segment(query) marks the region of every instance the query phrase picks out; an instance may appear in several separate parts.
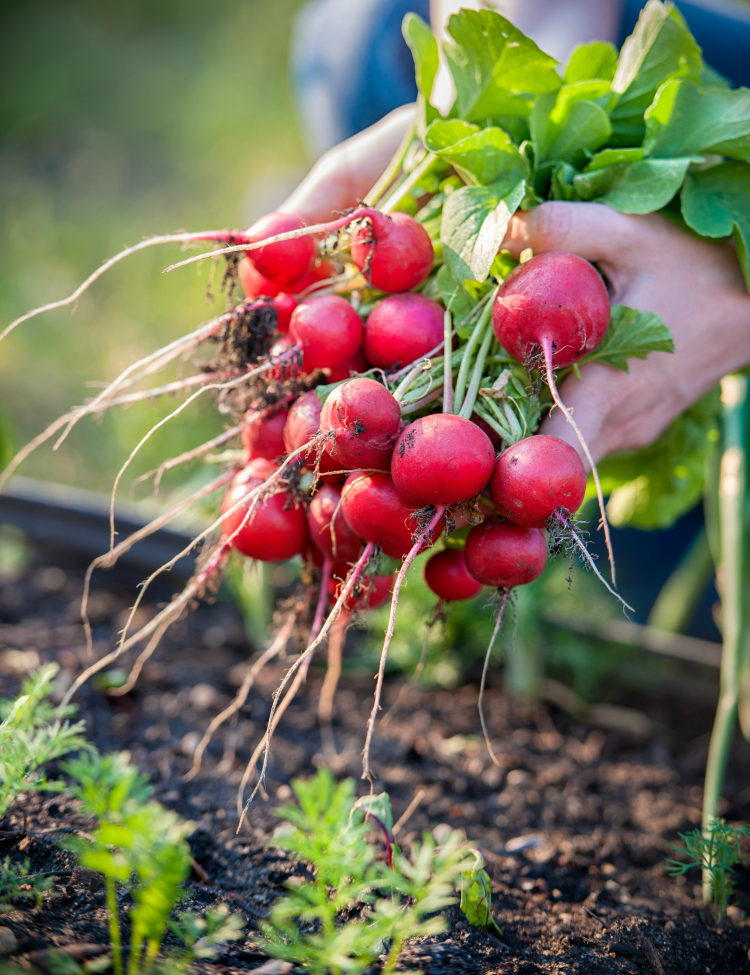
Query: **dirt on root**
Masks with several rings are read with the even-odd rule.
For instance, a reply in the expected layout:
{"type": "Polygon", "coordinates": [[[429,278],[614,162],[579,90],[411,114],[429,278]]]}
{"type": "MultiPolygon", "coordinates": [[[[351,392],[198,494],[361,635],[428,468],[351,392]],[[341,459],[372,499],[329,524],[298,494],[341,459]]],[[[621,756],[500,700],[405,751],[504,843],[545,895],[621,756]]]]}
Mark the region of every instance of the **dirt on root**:
{"type": "MultiPolygon", "coordinates": [[[[628,702],[648,711],[656,732],[647,740],[583,725],[561,713],[511,700],[497,682],[485,695],[486,715],[500,766],[494,766],[481,739],[474,684],[447,690],[406,689],[373,743],[376,789],[389,791],[397,820],[419,794],[419,802],[397,837],[405,848],[426,829],[462,828],[484,854],[493,887],[493,911],[503,935],[475,931],[455,908],[448,912],[449,931],[407,944],[399,969],[431,973],[541,973],[721,975],[750,972],[749,874],[743,867],[737,871],[735,905],[720,926],[701,904],[698,873],[674,881],[661,869],[671,842],[700,821],[702,777],[713,713],[712,697],[662,693],[628,702]]],[[[336,698],[334,732],[339,755],[323,755],[316,711],[324,667],[314,668],[278,728],[272,747],[265,799],[256,801],[239,836],[235,800],[245,763],[263,733],[272,695],[290,660],[266,669],[235,721],[219,730],[208,749],[199,775],[187,783],[183,778],[208,721],[233,697],[252,658],[238,613],[229,602],[202,606],[174,627],[130,694],[111,698],[94,679],[78,695],[89,736],[102,750],[125,749],[154,782],[156,798],[195,823],[190,842],[195,865],[183,908],[201,911],[223,902],[247,922],[243,939],[223,948],[218,960],[197,965],[202,972],[248,972],[268,961],[257,939],[258,926],[289,876],[302,869],[267,843],[276,825],[275,806],[290,798],[289,780],[327,762],[337,776],[359,776],[364,732],[374,686],[371,675],[343,678],[336,698]]],[[[60,871],[40,909],[19,903],[0,922],[16,936],[18,949],[7,959],[24,968],[47,971],[52,948],[82,959],[107,951],[107,916],[100,877],[80,870],[58,844],[63,835],[92,828],[66,795],[29,795],[18,800],[0,826],[0,860],[29,861],[33,871],[60,871]]],[[[38,558],[23,577],[0,589],[0,694],[16,694],[23,670],[39,661],[58,660],[67,687],[86,663],[84,639],[75,613],[83,566],[38,558]]],[[[121,576],[91,593],[97,653],[103,652],[132,600],[131,580],[121,576]]],[[[734,743],[722,812],[731,821],[750,820],[750,747],[739,739],[734,743]]],[[[395,676],[386,682],[385,713],[393,704],[405,681],[395,676]]],[[[347,660],[356,658],[357,636],[349,635],[347,660]]],[[[143,608],[143,621],[158,608],[153,603],[143,608]]],[[[167,589],[153,598],[169,599],[167,589]]]]}

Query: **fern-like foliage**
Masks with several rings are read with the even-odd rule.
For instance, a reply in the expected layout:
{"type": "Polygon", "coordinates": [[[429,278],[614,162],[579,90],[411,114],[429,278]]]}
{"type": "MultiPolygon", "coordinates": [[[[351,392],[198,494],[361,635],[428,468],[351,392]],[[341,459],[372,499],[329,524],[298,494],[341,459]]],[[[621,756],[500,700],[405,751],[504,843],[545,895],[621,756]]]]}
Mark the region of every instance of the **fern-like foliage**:
{"type": "Polygon", "coordinates": [[[391,842],[393,869],[376,859],[376,850],[365,839],[372,826],[365,807],[356,808],[353,780],[336,783],[328,770],[322,768],[312,780],[292,784],[298,803],[278,810],[290,825],[278,833],[276,843],[311,866],[314,876],[308,881],[288,885],[288,893],[274,905],[268,922],[262,924],[266,950],[273,956],[299,964],[313,975],[356,975],[387,951],[383,973],[393,971],[404,943],[409,938],[438,933],[445,928],[445,920],[436,913],[457,902],[456,887],[463,873],[473,868],[474,860],[459,831],[454,831],[439,848],[429,833],[408,858],[391,842]]]}
{"type": "Polygon", "coordinates": [[[46,763],[74,751],[92,748],[82,735],[84,722],[69,723],[77,710],[73,707],[60,708],[48,700],[54,688],[53,680],[58,670],[57,665],[51,664],[42,668],[24,682],[21,695],[14,701],[3,699],[0,703],[0,817],[5,815],[18,793],[32,791],[62,791],[64,782],[48,780],[42,768],[46,763]]]}
{"type": "Polygon", "coordinates": [[[729,901],[734,889],[734,884],[731,876],[735,867],[742,862],[743,858],[740,847],[742,837],[750,836],[750,826],[732,826],[722,819],[716,819],[711,821],[705,833],[697,829],[685,834],[679,834],[682,844],[671,848],[688,859],[684,860],[668,859],[665,869],[672,876],[684,875],[690,869],[698,867],[710,875],[713,901],[718,921],[726,915],[729,901]]]}

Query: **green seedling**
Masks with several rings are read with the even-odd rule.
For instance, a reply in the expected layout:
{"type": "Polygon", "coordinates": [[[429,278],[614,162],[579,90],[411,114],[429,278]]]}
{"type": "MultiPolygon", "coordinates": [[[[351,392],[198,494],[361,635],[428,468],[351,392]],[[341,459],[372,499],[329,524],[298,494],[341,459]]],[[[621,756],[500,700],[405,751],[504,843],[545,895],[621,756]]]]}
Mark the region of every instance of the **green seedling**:
{"type": "Polygon", "coordinates": [[[42,902],[44,893],[52,887],[52,880],[50,875],[30,873],[30,864],[28,858],[21,865],[12,865],[8,856],[0,864],[0,914],[13,909],[13,902],[21,899],[34,901],[37,908],[42,902]]]}
{"type": "Polygon", "coordinates": [[[265,948],[272,956],[299,964],[314,975],[357,975],[384,953],[383,973],[393,972],[406,939],[438,933],[445,929],[445,919],[436,913],[457,902],[456,886],[477,867],[476,858],[463,845],[463,834],[454,830],[440,847],[428,833],[415,845],[411,857],[406,857],[393,841],[390,802],[387,795],[369,796],[355,802],[353,780],[336,783],[328,770],[321,769],[313,780],[292,782],[298,804],[279,809],[279,814],[289,825],[277,832],[276,842],[312,868],[312,879],[288,884],[288,893],[274,905],[268,922],[262,924],[265,948]],[[365,840],[374,822],[383,831],[390,863],[377,860],[375,848],[365,840]]]}
{"type": "Polygon", "coordinates": [[[734,884],[731,875],[735,867],[742,862],[743,858],[740,847],[742,837],[750,835],[750,827],[746,826],[733,827],[720,818],[711,821],[704,834],[698,828],[686,834],[679,834],[683,844],[670,847],[685,857],[687,861],[669,859],[665,868],[671,876],[684,876],[691,868],[699,868],[710,876],[711,889],[716,916],[719,921],[726,916],[729,900],[733,892],[734,884]]]}
{"type": "Polygon", "coordinates": [[[47,700],[54,689],[53,679],[58,670],[57,665],[50,664],[43,667],[32,676],[24,681],[21,694],[15,701],[0,699],[0,818],[5,814],[20,793],[32,791],[60,791],[65,788],[65,782],[49,780],[41,769],[47,763],[73,751],[92,748],[82,736],[83,722],[70,723],[69,719],[75,715],[77,709],[73,706],[59,707],[47,700]]]}

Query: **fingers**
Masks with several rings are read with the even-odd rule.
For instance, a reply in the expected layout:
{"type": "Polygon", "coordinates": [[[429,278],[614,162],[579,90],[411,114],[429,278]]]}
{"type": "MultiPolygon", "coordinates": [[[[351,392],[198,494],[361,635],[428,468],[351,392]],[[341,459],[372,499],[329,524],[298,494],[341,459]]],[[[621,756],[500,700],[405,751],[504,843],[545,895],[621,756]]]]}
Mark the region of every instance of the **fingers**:
{"type": "Polygon", "coordinates": [[[328,151],[318,160],[309,173],[278,210],[300,216],[309,224],[330,220],[333,214],[355,206],[369,191],[386,168],[414,119],[415,105],[407,105],[393,111],[379,122],[328,151]]]}
{"type": "MultiPolygon", "coordinates": [[[[574,419],[588,445],[592,455],[597,463],[606,451],[603,434],[603,429],[610,411],[610,398],[609,389],[612,379],[612,370],[600,364],[592,363],[581,369],[582,379],[578,380],[574,375],[570,375],[560,387],[560,395],[565,405],[572,411],[574,419]]],[[[579,454],[585,466],[589,467],[574,430],[559,410],[553,409],[541,427],[540,433],[554,436],[570,444],[579,454]]]]}
{"type": "Polygon", "coordinates": [[[631,249],[637,232],[637,220],[612,209],[604,204],[554,201],[539,205],[528,211],[516,213],[512,219],[503,245],[517,257],[525,248],[532,248],[535,253],[554,251],[564,251],[574,253],[592,262],[600,262],[622,257],[623,251],[631,249]]]}

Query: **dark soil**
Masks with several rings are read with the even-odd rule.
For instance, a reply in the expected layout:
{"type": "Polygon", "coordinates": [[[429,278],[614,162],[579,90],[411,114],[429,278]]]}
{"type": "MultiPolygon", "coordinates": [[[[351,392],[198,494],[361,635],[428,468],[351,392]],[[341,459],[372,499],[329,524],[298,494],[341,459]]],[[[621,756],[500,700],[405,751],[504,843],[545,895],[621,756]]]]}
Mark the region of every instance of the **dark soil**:
{"type": "MultiPolygon", "coordinates": [[[[408,690],[375,742],[376,791],[388,790],[398,819],[421,789],[424,796],[398,836],[405,847],[424,830],[459,826],[483,852],[492,878],[494,915],[503,932],[502,937],[475,931],[454,908],[448,933],[406,945],[400,968],[430,973],[644,973],[733,975],[750,971],[749,877],[738,869],[735,905],[721,926],[701,903],[698,873],[671,880],[661,869],[671,842],[700,821],[702,778],[716,692],[689,697],[695,678],[677,695],[674,690],[628,703],[647,711],[657,731],[648,741],[587,727],[559,712],[511,701],[497,685],[486,696],[486,711],[500,767],[493,765],[480,738],[475,684],[448,691],[408,690]]],[[[92,680],[78,696],[90,736],[102,750],[126,749],[153,780],[157,799],[196,823],[190,842],[196,865],[185,906],[199,911],[223,902],[246,919],[246,938],[225,948],[217,962],[199,964],[203,972],[248,972],[268,960],[256,942],[258,923],[297,866],[266,844],[277,823],[274,806],[290,797],[289,779],[309,775],[324,760],[315,709],[323,671],[313,669],[303,690],[282,721],[273,743],[265,800],[257,800],[237,836],[236,791],[244,765],[263,732],[271,695],[287,665],[268,667],[236,721],[215,735],[198,778],[184,782],[196,744],[214,713],[230,701],[245,672],[250,655],[239,616],[230,603],[206,604],[175,626],[130,695],[112,699],[92,680]]],[[[107,944],[104,892],[97,875],[82,873],[57,844],[66,832],[91,829],[68,797],[45,795],[20,799],[0,826],[0,859],[29,860],[34,871],[66,871],[39,909],[20,904],[0,919],[20,943],[12,962],[47,971],[49,948],[64,949],[80,960],[103,952],[107,944]]],[[[58,660],[68,687],[86,659],[75,607],[81,587],[82,566],[38,560],[24,577],[2,588],[0,599],[0,676],[5,697],[17,693],[21,670],[39,660],[58,660]]],[[[359,777],[361,748],[374,685],[370,676],[344,679],[338,692],[335,731],[340,756],[330,763],[336,775],[359,777]]],[[[131,580],[121,577],[92,597],[98,652],[102,652],[132,599],[131,580]]],[[[750,820],[750,746],[736,741],[722,809],[729,821],[750,820]]],[[[394,700],[404,680],[395,677],[387,682],[386,709],[394,700]]]]}

